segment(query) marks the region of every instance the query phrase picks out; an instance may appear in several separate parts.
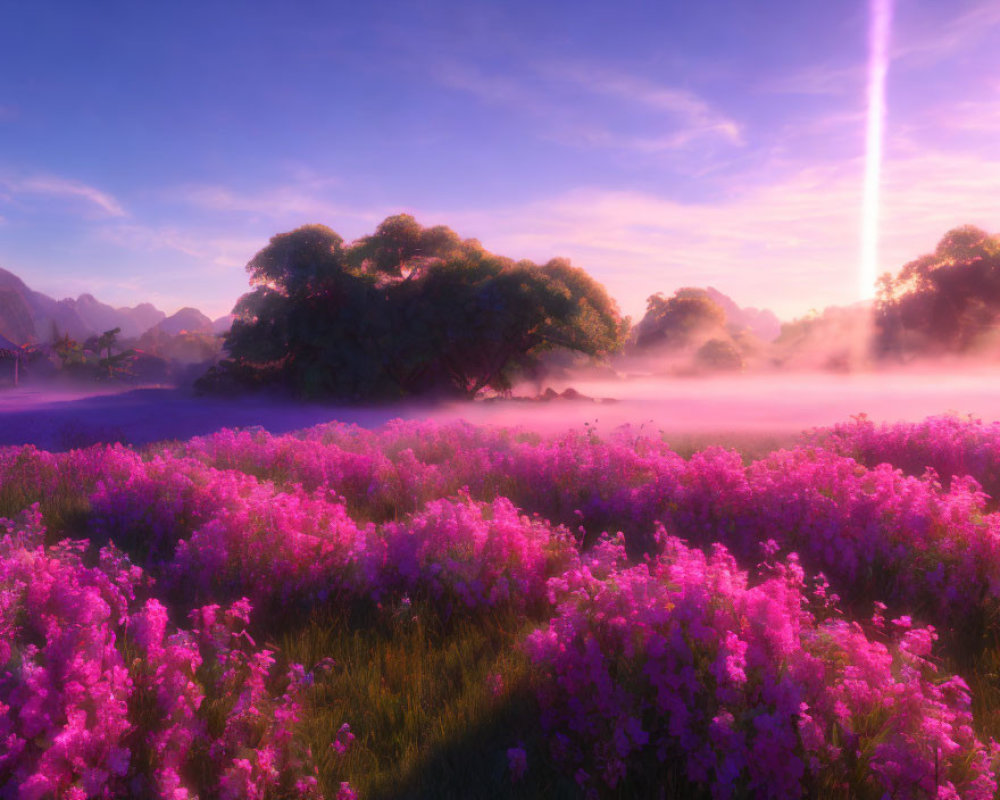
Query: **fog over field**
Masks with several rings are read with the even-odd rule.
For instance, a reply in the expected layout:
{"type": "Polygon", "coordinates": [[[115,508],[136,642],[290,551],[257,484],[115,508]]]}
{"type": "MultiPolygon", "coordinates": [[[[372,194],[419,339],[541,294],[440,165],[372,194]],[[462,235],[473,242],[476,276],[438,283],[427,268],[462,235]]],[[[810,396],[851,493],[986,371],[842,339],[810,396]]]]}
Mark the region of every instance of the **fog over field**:
{"type": "Polygon", "coordinates": [[[519,399],[442,404],[415,404],[354,407],[275,400],[253,395],[232,399],[193,396],[188,390],[165,388],[93,391],[79,389],[30,387],[0,391],[0,445],[34,444],[40,448],[61,450],[114,440],[139,445],[163,439],[179,439],[210,433],[224,427],[261,426],[273,433],[283,433],[330,421],[342,421],[373,428],[393,419],[465,420],[474,424],[513,426],[544,432],[591,425],[604,432],[625,424],[665,433],[746,432],[793,434],[811,427],[833,424],[863,412],[876,421],[920,420],[926,416],[952,412],[990,419],[1000,417],[1000,368],[916,369],[840,375],[827,373],[763,374],[690,378],[635,378],[617,381],[575,381],[550,384],[557,393],[573,388],[584,398],[543,401],[519,399]]]}

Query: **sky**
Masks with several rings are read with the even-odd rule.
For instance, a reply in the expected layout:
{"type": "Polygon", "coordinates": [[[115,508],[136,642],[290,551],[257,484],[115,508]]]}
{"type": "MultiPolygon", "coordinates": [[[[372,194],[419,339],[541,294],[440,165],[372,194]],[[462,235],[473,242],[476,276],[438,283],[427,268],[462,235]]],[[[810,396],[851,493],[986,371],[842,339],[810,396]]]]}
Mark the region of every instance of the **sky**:
{"type": "MultiPolygon", "coordinates": [[[[244,265],[274,235],[308,223],[325,223],[349,241],[371,232],[388,215],[409,212],[423,225],[444,224],[498,254],[537,261],[566,256],[604,284],[626,314],[640,318],[648,295],[688,286],[714,286],[744,306],[769,307],[784,319],[859,300],[871,14],[868,0],[764,0],[512,2],[174,2],[164,3],[0,0],[0,266],[58,299],[87,292],[116,306],[151,301],[167,312],[193,305],[214,317],[225,314],[248,287],[244,265]]],[[[878,205],[878,272],[892,271],[932,248],[947,230],[967,222],[1000,233],[1000,4],[993,0],[895,0],[886,51],[885,114],[878,205]]]]}

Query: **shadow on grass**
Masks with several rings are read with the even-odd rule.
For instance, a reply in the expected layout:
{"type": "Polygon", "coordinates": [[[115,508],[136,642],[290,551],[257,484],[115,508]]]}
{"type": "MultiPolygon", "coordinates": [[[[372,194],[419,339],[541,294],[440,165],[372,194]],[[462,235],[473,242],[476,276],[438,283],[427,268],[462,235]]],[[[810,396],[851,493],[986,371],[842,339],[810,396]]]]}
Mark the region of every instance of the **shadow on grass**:
{"type": "MultiPolygon", "coordinates": [[[[425,752],[399,780],[373,786],[368,796],[375,800],[476,800],[529,799],[578,800],[586,795],[584,790],[549,758],[547,741],[537,721],[537,705],[529,689],[523,686],[492,715],[459,735],[436,743],[425,752]],[[512,780],[506,752],[518,734],[517,745],[522,745],[527,753],[528,770],[519,781],[512,780]]],[[[627,798],[649,798],[659,800],[707,800],[710,793],[684,779],[682,766],[676,761],[659,762],[650,752],[643,757],[629,761],[629,776],[613,789],[602,785],[598,796],[623,800],[627,798]]]]}
{"type": "MultiPolygon", "coordinates": [[[[276,646],[291,660],[309,666],[330,657],[336,666],[315,684],[301,730],[315,757],[325,796],[335,797],[342,781],[348,781],[360,797],[380,800],[530,798],[580,798],[585,795],[568,769],[551,758],[548,735],[541,728],[533,681],[540,679],[520,645],[526,634],[546,620],[506,610],[443,621],[435,616],[428,601],[384,606],[376,612],[314,614],[307,623],[285,633],[276,646]],[[527,754],[527,771],[519,781],[512,778],[507,751],[521,746],[527,754]],[[337,754],[330,746],[345,721],[357,738],[347,754],[337,754]]],[[[699,791],[682,778],[682,765],[676,761],[659,762],[652,752],[629,761],[629,778],[612,791],[604,787],[600,796],[615,798],[700,798],[699,791]]],[[[584,765],[596,777],[600,768],[584,765]]]]}
{"type": "Polygon", "coordinates": [[[368,795],[373,800],[499,800],[503,798],[550,798],[554,800],[579,798],[582,792],[571,779],[554,770],[544,751],[536,723],[534,736],[525,742],[526,726],[531,725],[537,712],[534,699],[525,687],[510,695],[507,702],[493,709],[475,724],[427,746],[399,777],[387,778],[372,785],[368,795]],[[507,750],[522,744],[527,753],[528,770],[520,780],[514,781],[508,763],[507,750]]]}

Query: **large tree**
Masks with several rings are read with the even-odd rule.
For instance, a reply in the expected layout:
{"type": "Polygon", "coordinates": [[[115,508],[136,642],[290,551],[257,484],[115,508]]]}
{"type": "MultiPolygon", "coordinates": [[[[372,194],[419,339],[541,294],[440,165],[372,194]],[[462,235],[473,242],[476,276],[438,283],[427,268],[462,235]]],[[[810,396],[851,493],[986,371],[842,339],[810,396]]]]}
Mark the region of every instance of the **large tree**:
{"type": "Polygon", "coordinates": [[[408,214],[385,219],[373,234],[348,245],[329,228],[312,224],[277,236],[247,264],[252,290],[236,303],[234,324],[224,343],[230,357],[206,377],[202,386],[280,384],[301,394],[350,400],[389,399],[442,391],[471,396],[485,388],[506,389],[518,370],[530,365],[546,350],[562,347],[598,357],[620,346],[627,325],[604,289],[584,272],[559,259],[540,266],[527,261],[517,262],[489,253],[476,240],[463,240],[447,227],[423,228],[408,214]]]}
{"type": "Polygon", "coordinates": [[[890,273],[882,276],[875,308],[875,346],[877,354],[883,356],[902,356],[949,353],[967,353],[996,336],[1000,325],[1000,238],[973,226],[965,226],[949,231],[941,240],[934,251],[906,264],[895,278],[890,273]]]}

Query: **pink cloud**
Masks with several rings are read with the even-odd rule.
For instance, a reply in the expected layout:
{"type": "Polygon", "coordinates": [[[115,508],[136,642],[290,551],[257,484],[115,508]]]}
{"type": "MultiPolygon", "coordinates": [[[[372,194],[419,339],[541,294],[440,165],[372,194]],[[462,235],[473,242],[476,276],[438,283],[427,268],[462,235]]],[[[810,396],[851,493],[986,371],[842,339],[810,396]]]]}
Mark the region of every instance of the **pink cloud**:
{"type": "MultiPolygon", "coordinates": [[[[787,319],[811,309],[857,302],[860,250],[862,171],[860,159],[840,165],[802,169],[770,184],[746,185],[718,203],[688,204],[655,194],[599,189],[582,189],[538,200],[523,207],[489,211],[446,211],[430,215],[425,224],[448,223],[463,235],[479,237],[487,248],[513,257],[540,260],[566,255],[603,282],[628,314],[641,315],[648,295],[685,286],[717,286],[743,305],[768,306],[787,319]]],[[[1000,184],[1000,163],[954,154],[927,152],[885,164],[879,271],[897,272],[904,263],[930,250],[948,229],[970,222],[991,231],[1000,231],[994,188],[1000,184]]]]}
{"type": "MultiPolygon", "coordinates": [[[[894,33],[892,57],[916,64],[932,64],[952,58],[973,46],[988,40],[995,28],[1000,27],[1000,6],[993,0],[980,0],[980,2],[943,23],[937,22],[918,26],[916,21],[907,26],[905,22],[907,17],[901,13],[897,19],[904,24],[898,34],[894,33]]],[[[942,4],[941,8],[951,8],[950,4],[942,4]]]]}

